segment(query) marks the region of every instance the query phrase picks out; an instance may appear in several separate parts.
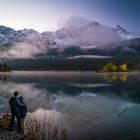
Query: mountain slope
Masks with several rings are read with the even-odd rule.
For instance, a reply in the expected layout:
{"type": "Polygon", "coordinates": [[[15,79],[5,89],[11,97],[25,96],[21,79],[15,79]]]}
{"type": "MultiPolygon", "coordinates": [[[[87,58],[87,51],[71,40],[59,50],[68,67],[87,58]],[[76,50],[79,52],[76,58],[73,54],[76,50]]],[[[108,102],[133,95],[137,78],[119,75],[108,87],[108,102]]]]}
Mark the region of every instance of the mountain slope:
{"type": "Polygon", "coordinates": [[[78,23],[73,24],[69,24],[69,26],[65,26],[54,32],[47,31],[42,33],[40,33],[32,29],[25,29],[17,31],[11,28],[3,26],[0,26],[0,58],[19,59],[24,58],[28,59],[33,58],[59,58],[64,59],[68,57],[73,57],[78,58],[75,56],[82,55],[100,55],[109,57],[111,56],[126,55],[131,54],[136,55],[140,54],[139,49],[140,43],[138,37],[133,35],[124,29],[118,24],[115,28],[103,25],[95,21],[87,21],[82,24],[78,25],[78,23]]]}

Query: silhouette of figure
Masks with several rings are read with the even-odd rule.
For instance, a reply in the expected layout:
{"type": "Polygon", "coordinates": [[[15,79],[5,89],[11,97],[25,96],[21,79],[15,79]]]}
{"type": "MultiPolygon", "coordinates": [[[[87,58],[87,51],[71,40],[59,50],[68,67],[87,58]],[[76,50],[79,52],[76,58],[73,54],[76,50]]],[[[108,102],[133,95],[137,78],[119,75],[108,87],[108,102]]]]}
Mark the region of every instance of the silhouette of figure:
{"type": "Polygon", "coordinates": [[[27,111],[27,107],[24,101],[24,100],[23,96],[20,96],[19,99],[21,104],[23,104],[23,106],[20,106],[20,110],[21,118],[21,125],[23,132],[24,130],[24,122],[26,115],[27,111]]]}
{"type": "Polygon", "coordinates": [[[16,91],[14,93],[14,97],[13,95],[9,100],[9,103],[11,111],[12,117],[11,115],[11,120],[9,128],[10,131],[14,130],[13,129],[13,125],[15,117],[16,117],[18,126],[18,131],[19,133],[22,129],[21,124],[21,116],[20,107],[22,107],[26,105],[21,103],[18,95],[20,94],[16,91]]]}

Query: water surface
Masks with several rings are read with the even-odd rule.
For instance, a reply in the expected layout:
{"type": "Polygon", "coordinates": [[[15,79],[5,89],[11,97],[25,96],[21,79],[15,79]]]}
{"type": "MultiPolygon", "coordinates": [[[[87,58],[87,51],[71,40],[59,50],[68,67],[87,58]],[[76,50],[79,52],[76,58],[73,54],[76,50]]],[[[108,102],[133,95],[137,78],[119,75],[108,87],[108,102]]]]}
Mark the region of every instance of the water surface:
{"type": "Polygon", "coordinates": [[[114,139],[125,140],[139,140],[140,138],[140,85],[140,73],[129,73],[109,74],[105,74],[90,72],[13,72],[8,74],[0,74],[0,113],[7,112],[9,111],[8,104],[8,100],[15,90],[19,91],[21,95],[23,95],[28,105],[29,110],[30,114],[35,115],[39,118],[42,118],[44,114],[52,117],[63,124],[67,129],[71,140],[86,140],[103,139],[110,140],[114,139]]]}

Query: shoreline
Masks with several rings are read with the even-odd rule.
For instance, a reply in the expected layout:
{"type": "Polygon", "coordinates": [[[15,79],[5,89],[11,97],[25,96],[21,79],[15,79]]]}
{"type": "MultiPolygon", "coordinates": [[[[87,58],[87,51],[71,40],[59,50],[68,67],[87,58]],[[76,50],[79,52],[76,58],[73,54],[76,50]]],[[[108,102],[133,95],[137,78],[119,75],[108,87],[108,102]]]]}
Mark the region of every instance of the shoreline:
{"type": "Polygon", "coordinates": [[[36,71],[32,70],[27,71],[29,70],[13,70],[15,71],[7,72],[0,72],[0,75],[4,75],[15,74],[19,74],[17,73],[21,74],[26,73],[24,74],[29,73],[39,73],[37,74],[41,73],[45,73],[43,74],[48,73],[64,73],[62,74],[67,73],[71,73],[69,74],[76,73],[74,74],[79,73],[84,73],[99,74],[99,75],[102,74],[100,75],[104,74],[102,75],[107,74],[140,74],[140,71],[136,71],[122,72],[103,72],[89,71],[57,71],[51,70],[53,71],[49,70],[50,71],[46,70],[41,71],[41,70],[38,71],[34,70],[36,71]]]}

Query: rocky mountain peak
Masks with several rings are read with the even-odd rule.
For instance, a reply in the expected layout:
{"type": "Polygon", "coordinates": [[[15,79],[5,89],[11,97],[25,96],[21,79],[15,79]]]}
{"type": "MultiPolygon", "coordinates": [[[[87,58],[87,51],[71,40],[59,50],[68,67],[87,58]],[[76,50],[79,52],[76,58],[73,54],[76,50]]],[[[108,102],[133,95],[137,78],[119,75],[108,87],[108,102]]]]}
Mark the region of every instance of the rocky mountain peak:
{"type": "Polygon", "coordinates": [[[116,25],[116,30],[120,32],[120,33],[129,34],[129,32],[126,32],[128,31],[119,25],[116,25]]]}
{"type": "Polygon", "coordinates": [[[96,21],[92,21],[88,23],[88,26],[93,27],[99,27],[100,25],[101,24],[96,21]]]}

